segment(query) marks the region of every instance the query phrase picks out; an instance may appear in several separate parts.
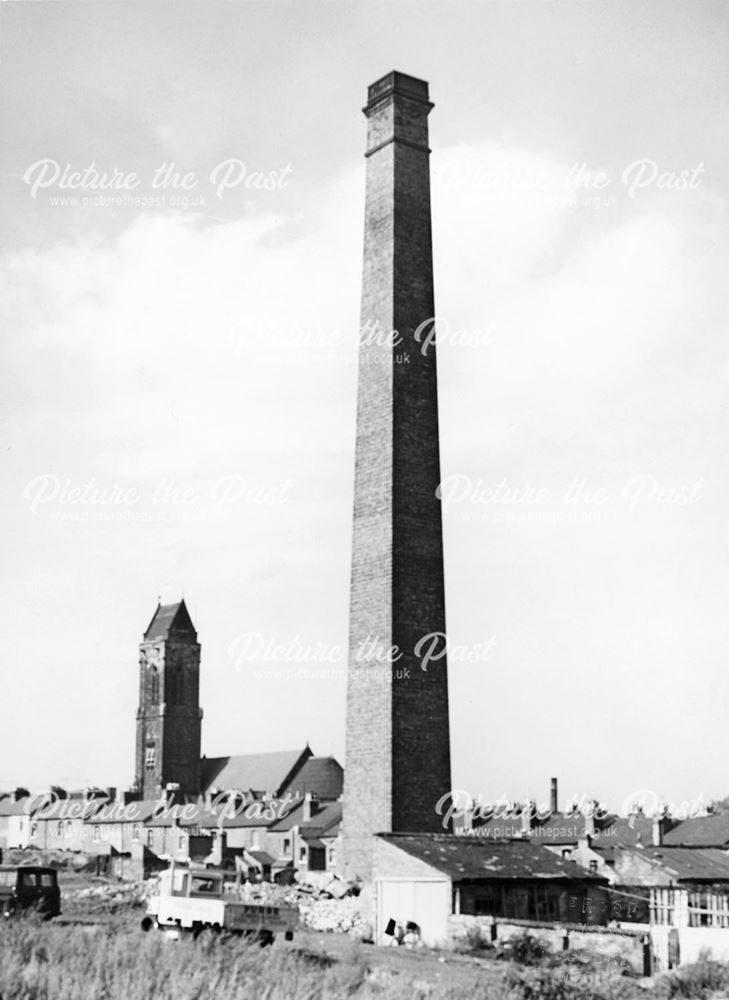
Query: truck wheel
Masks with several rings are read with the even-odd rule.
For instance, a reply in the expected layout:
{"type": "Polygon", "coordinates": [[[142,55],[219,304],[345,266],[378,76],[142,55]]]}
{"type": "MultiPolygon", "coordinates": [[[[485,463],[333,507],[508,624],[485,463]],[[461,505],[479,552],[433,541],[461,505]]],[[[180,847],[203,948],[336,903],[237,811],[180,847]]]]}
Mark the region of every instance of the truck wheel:
{"type": "Polygon", "coordinates": [[[154,924],[153,920],[147,915],[141,922],[141,928],[144,932],[148,932],[153,928],[154,924]]]}

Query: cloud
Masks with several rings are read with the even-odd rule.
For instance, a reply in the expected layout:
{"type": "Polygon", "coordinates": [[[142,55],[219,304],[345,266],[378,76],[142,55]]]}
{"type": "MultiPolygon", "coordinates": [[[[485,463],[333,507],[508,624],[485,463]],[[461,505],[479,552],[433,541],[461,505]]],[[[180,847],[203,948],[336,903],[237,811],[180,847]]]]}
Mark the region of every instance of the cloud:
{"type": "MultiPolygon", "coordinates": [[[[79,649],[67,669],[81,687],[96,671],[109,615],[122,622],[110,665],[135,661],[129,621],[149,614],[140,594],[183,589],[197,600],[210,688],[206,711],[211,753],[271,746],[271,726],[260,706],[276,711],[276,733],[312,736],[311,718],[326,745],[342,751],[344,681],[292,683],[283,702],[273,681],[234,673],[228,650],[237,633],[256,630],[280,642],[345,644],[364,180],[358,167],[329,182],[318,204],[286,215],[275,208],[222,224],[191,213],[136,215],[118,238],[89,237],[4,257],[0,273],[9,337],[4,358],[14,385],[7,433],[10,475],[4,510],[10,538],[4,571],[22,595],[9,644],[36,662],[51,662],[55,647],[79,649]],[[198,496],[185,523],[184,507],[167,503],[161,522],[62,524],[31,513],[22,491],[31,478],[48,472],[74,483],[135,486],[152,514],[151,492],[162,478],[198,496]],[[225,476],[241,477],[249,488],[291,486],[288,504],[241,503],[216,510],[213,488],[225,476]],[[56,593],[61,604],[48,635],[33,628],[37,607],[56,593]],[[81,605],[91,611],[81,624],[71,609],[81,605]],[[119,595],[119,606],[109,607],[109,586],[119,595]]],[[[658,470],[672,482],[690,480],[713,447],[712,420],[726,421],[725,302],[715,283],[724,249],[702,201],[652,199],[600,210],[564,196],[570,163],[551,153],[486,143],[451,147],[434,156],[433,195],[437,311],[451,329],[474,334],[460,343],[446,337],[439,352],[443,472],[556,486],[586,471],[615,490],[634,473],[658,470]]],[[[600,688],[607,650],[616,655],[641,629],[628,615],[656,571],[648,538],[669,560],[691,550],[691,530],[669,530],[671,510],[655,510],[649,524],[630,519],[586,529],[466,522],[456,508],[446,519],[449,626],[458,645],[496,637],[495,660],[485,671],[452,670],[454,706],[476,725],[473,708],[495,698],[516,706],[529,682],[534,745],[549,738],[549,715],[569,703],[578,742],[590,735],[589,701],[600,688]],[[615,602],[615,632],[600,656],[588,664],[606,602],[615,602]],[[628,550],[642,544],[629,580],[616,583],[615,553],[628,550]],[[564,624],[572,605],[586,623],[583,630],[564,624]]],[[[681,604],[682,582],[675,579],[651,612],[650,635],[667,635],[681,604]]],[[[724,585],[712,570],[696,592],[685,630],[702,626],[713,603],[708,580],[724,585]]],[[[454,753],[471,785],[478,777],[461,724],[454,731],[454,753]]],[[[668,677],[679,676],[684,661],[664,643],[658,646],[668,677]]],[[[513,735],[513,712],[493,721],[494,741],[513,735]]],[[[710,491],[700,514],[710,524],[719,518],[721,503],[710,491]]],[[[130,741],[131,716],[115,718],[115,741],[130,741]]],[[[125,696],[133,704],[135,671],[130,671],[125,696]]],[[[8,726],[2,741],[21,737],[8,726]]]]}

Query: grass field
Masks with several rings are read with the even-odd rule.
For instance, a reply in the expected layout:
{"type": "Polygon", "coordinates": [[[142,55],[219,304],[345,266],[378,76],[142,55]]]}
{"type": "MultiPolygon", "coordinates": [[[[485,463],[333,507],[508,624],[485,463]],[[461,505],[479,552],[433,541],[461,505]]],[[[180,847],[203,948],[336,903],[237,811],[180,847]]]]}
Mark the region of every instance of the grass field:
{"type": "Polygon", "coordinates": [[[472,949],[460,954],[359,944],[346,935],[300,930],[291,944],[279,939],[270,949],[223,936],[205,935],[194,941],[188,936],[173,941],[156,932],[145,934],[139,926],[145,907],[127,897],[76,898],[73,890],[102,885],[105,880],[66,875],[63,923],[23,917],[0,924],[0,1000],[351,1000],[541,1000],[636,1000],[640,998],[703,998],[729,996],[729,967],[707,959],[650,982],[641,981],[606,958],[585,959],[584,953],[550,953],[525,935],[508,960],[491,950],[472,949]]]}
{"type": "Polygon", "coordinates": [[[533,966],[521,966],[492,958],[381,948],[357,944],[342,935],[298,934],[294,943],[277,942],[271,949],[213,935],[172,941],[157,932],[145,934],[128,919],[113,919],[88,927],[20,919],[0,926],[0,1000],[320,1000],[457,1000],[615,1000],[646,995],[635,980],[624,978],[608,967],[576,965],[548,957],[533,966]]]}

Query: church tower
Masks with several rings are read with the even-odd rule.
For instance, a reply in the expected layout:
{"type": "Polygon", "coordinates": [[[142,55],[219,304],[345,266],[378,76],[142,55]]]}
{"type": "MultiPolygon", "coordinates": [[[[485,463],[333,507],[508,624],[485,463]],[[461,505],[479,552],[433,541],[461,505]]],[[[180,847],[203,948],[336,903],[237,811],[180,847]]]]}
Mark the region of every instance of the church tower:
{"type": "Polygon", "coordinates": [[[367,107],[366,195],[356,443],[343,828],[344,863],[348,876],[371,877],[373,835],[379,832],[444,832],[436,804],[451,788],[447,671],[444,653],[445,617],[437,388],[435,346],[433,342],[434,303],[429,173],[428,116],[431,110],[427,82],[394,71],[369,87],[367,107]],[[428,664],[418,652],[438,641],[441,658],[428,664]]]}
{"type": "Polygon", "coordinates": [[[176,604],[158,606],[140,645],[140,666],[139,707],[137,715],[136,758],[135,783],[143,799],[159,799],[170,784],[179,786],[174,795],[180,799],[196,798],[200,791],[200,755],[202,711],[199,704],[200,646],[184,600],[176,604]]]}

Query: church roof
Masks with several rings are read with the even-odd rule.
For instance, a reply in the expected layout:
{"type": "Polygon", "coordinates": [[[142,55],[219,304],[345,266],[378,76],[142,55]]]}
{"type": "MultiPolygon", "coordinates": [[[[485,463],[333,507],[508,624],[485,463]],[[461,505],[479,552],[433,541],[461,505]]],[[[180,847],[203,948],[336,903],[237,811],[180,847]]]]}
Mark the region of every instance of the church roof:
{"type": "Polygon", "coordinates": [[[307,759],[312,756],[312,752],[308,746],[302,750],[283,751],[212,758],[202,758],[201,763],[201,780],[203,793],[214,790],[222,791],[235,790],[245,792],[268,792],[277,795],[292,779],[307,759]]]}
{"type": "Polygon", "coordinates": [[[321,757],[311,756],[286,786],[285,791],[295,795],[304,796],[307,792],[311,793],[321,800],[337,800],[342,793],[343,789],[343,768],[333,756],[321,757]]]}
{"type": "Polygon", "coordinates": [[[177,603],[163,606],[159,604],[151,621],[144,635],[144,640],[167,639],[171,632],[189,634],[196,640],[197,634],[183,599],[177,603]]]}

